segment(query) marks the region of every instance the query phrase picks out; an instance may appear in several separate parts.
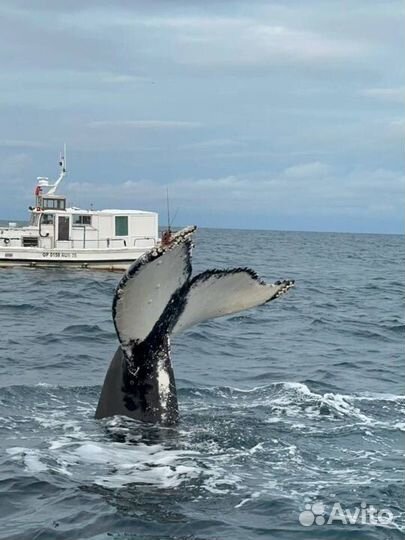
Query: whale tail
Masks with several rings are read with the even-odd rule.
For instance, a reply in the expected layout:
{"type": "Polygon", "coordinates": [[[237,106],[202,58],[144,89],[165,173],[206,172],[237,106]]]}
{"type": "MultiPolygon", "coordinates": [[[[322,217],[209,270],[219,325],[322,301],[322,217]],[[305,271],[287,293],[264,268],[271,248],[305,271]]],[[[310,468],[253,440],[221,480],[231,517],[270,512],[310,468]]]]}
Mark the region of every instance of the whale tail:
{"type": "Polygon", "coordinates": [[[191,265],[192,237],[195,227],[189,227],[172,236],[170,244],[152,249],[131,265],[118,285],[113,302],[113,318],[120,345],[112,361],[106,377],[96,413],[96,418],[121,414],[145,421],[159,422],[169,425],[178,421],[178,411],[174,376],[170,356],[170,334],[175,335],[196,324],[214,318],[234,313],[266,303],[278,297],[294,285],[294,281],[288,280],[267,284],[261,280],[253,270],[246,268],[239,268],[224,270],[208,270],[191,278],[191,265]]]}

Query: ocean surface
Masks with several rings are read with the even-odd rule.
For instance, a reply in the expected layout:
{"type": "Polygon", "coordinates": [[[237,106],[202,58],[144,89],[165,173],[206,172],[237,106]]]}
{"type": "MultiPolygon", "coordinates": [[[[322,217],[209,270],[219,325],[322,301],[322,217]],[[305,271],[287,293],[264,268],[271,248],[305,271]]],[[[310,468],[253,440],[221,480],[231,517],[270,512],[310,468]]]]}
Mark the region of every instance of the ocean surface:
{"type": "Polygon", "coordinates": [[[196,272],[211,267],[250,266],[268,281],[294,277],[297,286],[285,296],[265,306],[195,327],[173,340],[173,357],[182,422],[175,430],[145,425],[117,417],[104,422],[93,418],[103,378],[117,344],[111,317],[111,302],[120,274],[69,270],[1,269],[0,279],[0,538],[21,540],[70,539],[199,539],[243,540],[258,539],[402,539],[404,535],[404,242],[402,236],[219,230],[198,230],[193,260],[196,272]]]}

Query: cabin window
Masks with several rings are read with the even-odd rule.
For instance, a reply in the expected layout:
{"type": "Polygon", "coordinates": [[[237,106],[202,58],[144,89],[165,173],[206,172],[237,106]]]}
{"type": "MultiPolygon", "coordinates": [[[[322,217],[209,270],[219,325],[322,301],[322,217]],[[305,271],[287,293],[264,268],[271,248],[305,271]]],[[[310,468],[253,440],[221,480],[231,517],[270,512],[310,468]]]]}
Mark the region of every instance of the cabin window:
{"type": "Polygon", "coordinates": [[[54,208],[54,202],[56,202],[52,199],[43,199],[43,207],[46,208],[54,208]]]}
{"type": "Polygon", "coordinates": [[[89,215],[74,215],[73,218],[73,225],[91,225],[91,216],[89,215]]]}
{"type": "Polygon", "coordinates": [[[115,236],[128,236],[128,216],[115,216],[115,236]]]}
{"type": "Polygon", "coordinates": [[[53,225],[54,223],[54,214],[43,214],[42,217],[42,222],[40,222],[44,225],[53,225]]]}
{"type": "Polygon", "coordinates": [[[48,209],[52,209],[65,210],[65,199],[50,199],[44,198],[43,201],[43,208],[48,209]]]}

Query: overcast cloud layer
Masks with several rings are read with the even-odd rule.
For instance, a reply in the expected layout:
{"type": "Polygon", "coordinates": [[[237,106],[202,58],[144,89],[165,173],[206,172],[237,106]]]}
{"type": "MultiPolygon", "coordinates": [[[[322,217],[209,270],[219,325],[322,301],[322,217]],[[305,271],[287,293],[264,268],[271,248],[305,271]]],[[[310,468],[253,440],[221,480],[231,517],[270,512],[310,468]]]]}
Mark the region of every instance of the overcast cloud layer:
{"type": "Polygon", "coordinates": [[[231,1],[155,0],[151,1],[3,0],[0,9],[1,111],[0,138],[0,218],[24,219],[38,175],[57,176],[57,155],[65,140],[68,145],[68,175],[63,190],[74,205],[152,209],[165,213],[166,184],[169,188],[172,207],[178,210],[176,223],[248,228],[377,232],[403,232],[405,111],[404,6],[400,0],[305,1],[231,1]]]}

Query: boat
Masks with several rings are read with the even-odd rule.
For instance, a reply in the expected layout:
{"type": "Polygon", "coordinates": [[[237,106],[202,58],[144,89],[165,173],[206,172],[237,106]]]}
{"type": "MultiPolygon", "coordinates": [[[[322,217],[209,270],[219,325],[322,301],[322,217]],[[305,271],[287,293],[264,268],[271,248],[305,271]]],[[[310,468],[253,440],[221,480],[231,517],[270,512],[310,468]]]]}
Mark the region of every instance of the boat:
{"type": "Polygon", "coordinates": [[[34,192],[34,205],[29,207],[30,215],[29,225],[19,226],[14,222],[9,222],[7,227],[0,227],[0,268],[13,266],[89,268],[109,270],[125,270],[133,261],[158,244],[158,213],[140,210],[104,209],[105,210],[84,209],[67,205],[66,197],[57,192],[63,179],[67,174],[65,149],[59,160],[60,171],[57,180],[52,183],[47,177],[38,177],[34,192]]]}

